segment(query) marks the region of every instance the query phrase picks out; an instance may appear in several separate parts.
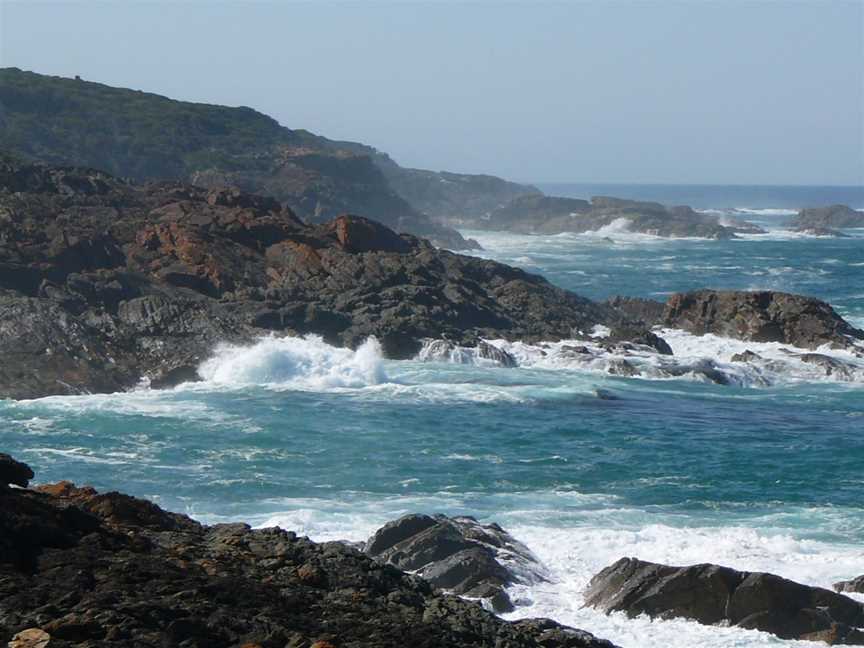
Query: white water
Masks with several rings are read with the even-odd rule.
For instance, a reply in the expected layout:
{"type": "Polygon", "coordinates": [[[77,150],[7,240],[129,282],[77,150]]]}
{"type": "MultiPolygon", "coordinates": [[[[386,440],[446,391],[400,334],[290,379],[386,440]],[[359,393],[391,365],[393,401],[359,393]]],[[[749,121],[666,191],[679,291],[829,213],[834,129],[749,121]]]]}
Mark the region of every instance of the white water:
{"type": "MultiPolygon", "coordinates": [[[[741,515],[737,525],[734,515],[715,519],[706,514],[703,526],[692,526],[692,519],[676,527],[670,512],[660,509],[653,513],[617,505],[609,496],[555,491],[494,496],[466,493],[337,502],[321,500],[285,500],[286,512],[257,520],[260,527],[279,525],[308,535],[314,540],[366,541],[383,523],[406,513],[419,511],[457,514],[481,507],[496,511],[488,521],[497,521],[539,558],[552,582],[511,586],[510,595],[519,608],[505,617],[511,619],[544,616],[591,632],[627,648],[657,647],[680,648],[708,645],[719,648],[768,646],[811,647],[823,644],[801,641],[785,641],[763,632],[703,625],[683,619],[653,620],[643,617],[628,619],[622,614],[607,615],[582,607],[584,590],[592,575],[625,555],[676,566],[712,562],[742,570],[767,571],[805,584],[830,588],[833,583],[864,572],[864,563],[859,546],[797,538],[792,534],[811,518],[822,522],[833,514],[829,509],[791,510],[754,519],[741,515]]],[[[852,595],[863,602],[864,595],[852,595]]],[[[844,513],[837,511],[838,521],[844,513]]]]}
{"type": "Polygon", "coordinates": [[[373,338],[368,339],[356,351],[327,345],[320,336],[308,335],[304,337],[266,337],[251,346],[219,346],[212,357],[199,367],[199,375],[211,385],[233,386],[258,385],[280,388],[317,391],[339,388],[356,388],[379,384],[387,380],[383,365],[383,358],[379,343],[373,338]]]}
{"type": "MultiPolygon", "coordinates": [[[[595,328],[588,340],[570,340],[537,344],[492,340],[486,341],[511,355],[522,368],[581,371],[589,374],[622,375],[622,363],[626,363],[624,370],[635,377],[651,379],[678,379],[713,382],[706,377],[706,371],[720,376],[730,384],[742,387],[759,387],[828,381],[864,386],[864,344],[859,345],[860,352],[832,349],[826,346],[813,351],[776,343],[762,343],[748,342],[711,335],[698,336],[674,329],[662,329],[657,332],[672,348],[674,356],[663,355],[648,347],[607,349],[602,343],[603,329],[595,328]],[[827,376],[824,368],[802,360],[801,356],[816,353],[841,363],[843,367],[827,376]],[[733,360],[733,356],[747,351],[755,352],[760,358],[749,361],[733,360]]],[[[441,360],[465,364],[489,364],[490,360],[479,358],[473,348],[455,347],[446,355],[430,353],[433,342],[426,345],[417,358],[424,360],[441,360]]]]}

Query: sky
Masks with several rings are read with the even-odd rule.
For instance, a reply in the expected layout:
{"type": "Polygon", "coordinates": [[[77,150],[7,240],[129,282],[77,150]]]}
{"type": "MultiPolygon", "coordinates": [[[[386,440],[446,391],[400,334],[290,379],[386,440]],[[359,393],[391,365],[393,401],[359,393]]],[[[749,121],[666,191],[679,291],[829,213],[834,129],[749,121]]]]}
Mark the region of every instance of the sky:
{"type": "Polygon", "coordinates": [[[53,2],[0,0],[0,65],[128,87],[193,101],[250,106],[270,115],[289,128],[304,128],[331,138],[361,141],[387,152],[403,166],[499,175],[519,181],[701,184],[864,184],[864,0],[691,1],[451,2],[444,1],[348,2],[175,1],[53,2]]]}

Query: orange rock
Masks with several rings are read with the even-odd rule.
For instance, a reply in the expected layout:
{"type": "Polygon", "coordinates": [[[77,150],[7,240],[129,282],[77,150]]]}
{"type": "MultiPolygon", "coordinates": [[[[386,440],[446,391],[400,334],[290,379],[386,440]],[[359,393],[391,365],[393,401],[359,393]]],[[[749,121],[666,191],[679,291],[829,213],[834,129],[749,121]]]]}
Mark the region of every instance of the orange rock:
{"type": "Polygon", "coordinates": [[[13,636],[12,640],[8,644],[8,648],[44,648],[48,647],[51,640],[51,635],[41,629],[35,628],[30,628],[22,631],[13,636]]]}

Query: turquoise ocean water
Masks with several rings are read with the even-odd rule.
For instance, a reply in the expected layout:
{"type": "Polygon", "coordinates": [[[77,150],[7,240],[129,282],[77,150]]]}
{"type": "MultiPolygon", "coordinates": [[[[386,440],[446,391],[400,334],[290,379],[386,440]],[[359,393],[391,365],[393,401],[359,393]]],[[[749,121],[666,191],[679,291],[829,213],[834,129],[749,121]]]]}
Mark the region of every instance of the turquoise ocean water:
{"type": "MultiPolygon", "coordinates": [[[[221,348],[200,370],[206,381],[173,390],[0,402],[0,447],[35,466],[40,481],[66,479],[143,496],[207,522],[243,520],[259,525],[279,524],[318,539],[361,540],[387,520],[410,511],[464,513],[501,523],[538,554],[552,582],[514,588],[513,596],[524,604],[513,616],[544,615],[590,630],[623,646],[807,646],[807,642],[784,642],[758,632],[704,627],[689,622],[607,617],[581,608],[581,590],[594,572],[624,555],[676,564],[711,561],[743,569],[767,570],[807,583],[823,585],[864,573],[864,370],[846,381],[820,379],[798,368],[761,377],[745,373],[731,386],[708,384],[695,376],[620,378],[551,354],[539,360],[523,349],[519,368],[438,362],[383,360],[373,340],[356,351],[335,349],[314,338],[267,339],[249,348],[221,348]]],[[[592,234],[537,237],[468,231],[486,247],[481,254],[543,274],[555,283],[595,299],[621,294],[661,298],[671,292],[702,287],[787,290],[825,298],[854,323],[864,327],[864,229],[845,239],[810,238],[784,232],[789,209],[759,206],[735,214],[755,220],[771,233],[733,241],[663,240],[629,233],[620,225],[592,234]]],[[[727,361],[736,344],[717,338],[699,338],[668,332],[676,353],[727,361]]],[[[779,350],[745,345],[769,356],[779,350]]]]}

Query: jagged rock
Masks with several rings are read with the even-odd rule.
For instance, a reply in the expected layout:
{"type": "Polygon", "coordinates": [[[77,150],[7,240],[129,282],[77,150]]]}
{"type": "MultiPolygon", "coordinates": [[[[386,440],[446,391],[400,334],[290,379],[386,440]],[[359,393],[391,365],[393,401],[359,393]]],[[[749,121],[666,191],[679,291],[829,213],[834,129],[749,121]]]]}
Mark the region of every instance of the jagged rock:
{"type": "Polygon", "coordinates": [[[473,602],[435,592],[426,581],[377,562],[353,548],[336,543],[318,544],[278,528],[253,530],[246,524],[204,526],[186,517],[164,511],[149,502],[117,493],[101,493],[66,482],[33,490],[0,488],[0,644],[18,647],[96,645],[112,648],[179,645],[190,647],[239,646],[270,648],[321,646],[400,648],[406,646],[497,648],[610,648],[612,644],[545,619],[507,623],[473,602]]]}
{"type": "Polygon", "coordinates": [[[864,575],[863,575],[853,579],[839,582],[834,584],[833,587],[837,592],[847,592],[864,593],[864,575]]]}
{"type": "Polygon", "coordinates": [[[864,227],[864,212],[857,211],[845,205],[840,204],[823,207],[802,209],[790,224],[792,228],[800,231],[809,229],[820,230],[826,229],[830,230],[864,227]]]}
{"type": "Polygon", "coordinates": [[[514,607],[504,589],[511,584],[535,580],[544,580],[542,569],[537,560],[529,550],[496,524],[482,525],[470,517],[449,518],[442,515],[434,516],[411,514],[388,523],[374,534],[365,545],[365,552],[377,560],[420,575],[435,586],[460,595],[487,600],[496,611],[509,613],[514,607]]]}
{"type": "Polygon", "coordinates": [[[355,347],[373,335],[390,358],[414,357],[425,338],[446,338],[455,344],[477,346],[477,355],[510,366],[512,358],[480,341],[484,338],[533,341],[564,339],[598,324],[614,327],[624,324],[634,338],[649,339],[650,334],[616,310],[557,288],[537,276],[490,261],[453,254],[364,218],[345,215],[326,225],[306,225],[277,201],[231,189],[203,189],[176,183],[137,186],[88,169],[59,169],[0,157],[0,211],[13,215],[0,221],[0,373],[0,397],[25,398],[57,394],[120,391],[148,378],[152,387],[170,386],[196,377],[195,370],[219,343],[247,344],[273,330],[288,335],[316,333],[332,344],[355,347]]]}
{"type": "Polygon", "coordinates": [[[13,459],[9,454],[0,453],[0,488],[10,484],[25,488],[29,485],[29,481],[35,476],[32,470],[28,465],[13,459]]]}
{"type": "Polygon", "coordinates": [[[628,558],[623,558],[592,577],[585,594],[585,605],[608,612],[621,611],[632,617],[642,614],[662,618],[684,617],[706,625],[723,624],[769,632],[785,639],[812,639],[852,645],[864,645],[864,632],[855,628],[864,625],[864,604],[828,590],[799,584],[772,574],[755,572],[740,572],[729,568],[708,564],[685,567],[675,567],[628,558]]]}
{"type": "MultiPolygon", "coordinates": [[[[377,161],[386,158],[396,176],[412,175],[372,148],[351,142],[336,142],[306,131],[287,129],[268,116],[246,107],[232,107],[175,101],[162,96],[73,79],[41,75],[10,67],[0,69],[0,100],[6,149],[27,159],[105,169],[115,175],[142,182],[171,179],[214,189],[208,199],[213,206],[266,211],[274,208],[266,198],[251,199],[251,193],[240,192],[237,187],[283,201],[308,222],[323,223],[348,210],[378,219],[394,230],[425,237],[452,250],[479,247],[475,241],[466,241],[456,230],[436,222],[394,189],[377,161]],[[123,131],[93,139],[78,125],[84,122],[123,123],[123,131]]],[[[13,191],[39,191],[47,183],[60,195],[108,195],[111,181],[95,175],[58,172],[50,174],[11,174],[0,171],[0,183],[14,180],[13,191]]],[[[470,182],[463,198],[486,195],[484,183],[470,182]]],[[[177,191],[177,199],[184,198],[182,189],[177,191]]],[[[440,183],[435,173],[431,183],[440,183]]]]}
{"type": "Polygon", "coordinates": [[[724,291],[703,290],[686,293],[676,293],[667,300],[663,325],[684,330],[697,335],[711,334],[756,342],[778,342],[808,349],[815,349],[826,344],[836,348],[851,348],[853,340],[864,340],[864,332],[851,326],[834,311],[829,304],[814,298],[773,291],[724,291]]]}

